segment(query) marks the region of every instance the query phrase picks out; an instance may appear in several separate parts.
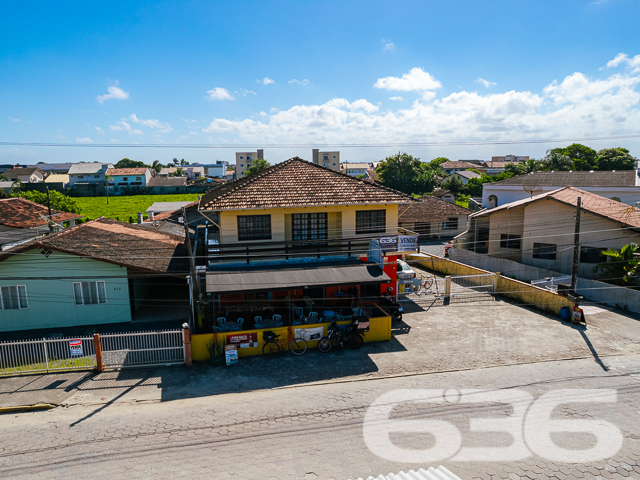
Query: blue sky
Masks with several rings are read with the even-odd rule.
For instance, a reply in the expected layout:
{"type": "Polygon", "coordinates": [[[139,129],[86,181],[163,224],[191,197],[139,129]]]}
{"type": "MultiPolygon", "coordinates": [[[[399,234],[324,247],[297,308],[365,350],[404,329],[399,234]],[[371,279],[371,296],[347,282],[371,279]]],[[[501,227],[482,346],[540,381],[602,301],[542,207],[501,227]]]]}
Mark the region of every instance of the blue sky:
{"type": "Polygon", "coordinates": [[[624,145],[640,157],[640,40],[637,32],[640,4],[637,0],[433,1],[174,1],[140,2],[131,0],[102,2],[5,2],[0,26],[0,142],[92,145],[88,148],[0,145],[0,162],[116,161],[122,157],[166,163],[176,156],[193,162],[234,161],[234,152],[264,147],[266,159],[274,163],[296,155],[310,160],[312,147],[340,150],[343,161],[377,160],[401,150],[427,160],[440,156],[456,159],[484,158],[511,153],[541,158],[548,148],[578,141],[597,149],[624,145]],[[518,143],[552,139],[564,140],[557,143],[518,143]],[[197,145],[231,146],[227,148],[188,148],[197,145]],[[171,145],[168,149],[125,145],[171,145]]]}

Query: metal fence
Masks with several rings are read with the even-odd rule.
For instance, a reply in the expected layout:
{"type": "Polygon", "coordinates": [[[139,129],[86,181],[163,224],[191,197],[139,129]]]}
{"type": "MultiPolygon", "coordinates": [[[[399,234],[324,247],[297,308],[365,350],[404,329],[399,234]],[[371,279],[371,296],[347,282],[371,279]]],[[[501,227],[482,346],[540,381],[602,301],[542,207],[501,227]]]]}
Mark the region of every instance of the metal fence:
{"type": "Polygon", "coordinates": [[[495,274],[492,273],[488,274],[465,275],[459,276],[451,276],[451,281],[450,294],[452,298],[459,297],[485,295],[494,293],[495,289],[495,274]]]}
{"type": "Polygon", "coordinates": [[[176,365],[185,363],[186,359],[183,329],[151,332],[138,332],[100,335],[104,368],[123,368],[130,367],[176,365]]]}
{"type": "Polygon", "coordinates": [[[4,342],[0,343],[0,375],[13,375],[25,373],[46,372],[60,370],[90,370],[96,367],[96,360],[93,337],[79,337],[74,338],[48,338],[29,340],[4,342]]]}

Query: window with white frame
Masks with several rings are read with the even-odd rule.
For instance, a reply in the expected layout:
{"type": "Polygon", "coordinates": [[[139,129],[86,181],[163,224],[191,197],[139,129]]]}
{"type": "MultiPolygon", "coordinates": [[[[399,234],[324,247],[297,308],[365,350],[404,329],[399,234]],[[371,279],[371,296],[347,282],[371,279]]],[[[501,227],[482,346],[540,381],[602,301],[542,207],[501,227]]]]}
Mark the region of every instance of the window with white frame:
{"type": "Polygon", "coordinates": [[[24,309],[28,308],[26,285],[18,285],[16,286],[0,286],[0,309],[10,310],[11,309],[24,309]]]}
{"type": "Polygon", "coordinates": [[[95,281],[93,282],[73,282],[73,288],[74,296],[76,305],[103,304],[107,304],[105,281],[95,281]]]}

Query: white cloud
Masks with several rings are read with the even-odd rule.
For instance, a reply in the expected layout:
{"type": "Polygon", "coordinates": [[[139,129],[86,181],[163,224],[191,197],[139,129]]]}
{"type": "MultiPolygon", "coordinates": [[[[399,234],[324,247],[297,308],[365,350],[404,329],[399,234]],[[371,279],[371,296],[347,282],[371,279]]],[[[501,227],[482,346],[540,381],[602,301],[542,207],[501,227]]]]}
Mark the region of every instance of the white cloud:
{"type": "Polygon", "coordinates": [[[111,131],[125,131],[131,134],[140,135],[144,133],[141,130],[132,128],[130,123],[125,120],[126,119],[121,119],[121,121],[109,126],[111,131]]]}
{"type": "Polygon", "coordinates": [[[156,128],[159,132],[163,133],[167,133],[173,130],[171,126],[166,122],[162,122],[157,119],[149,119],[145,120],[143,119],[139,119],[135,114],[131,114],[129,119],[135,123],[141,124],[150,128],[156,128]]]}
{"type": "Polygon", "coordinates": [[[401,77],[393,77],[391,76],[378,79],[374,85],[374,88],[401,91],[414,91],[435,90],[441,87],[441,83],[434,78],[429,73],[418,67],[414,67],[409,72],[401,77]]]}
{"type": "Polygon", "coordinates": [[[234,98],[232,94],[226,89],[222,87],[216,87],[206,92],[208,101],[219,100],[233,100],[234,98]]]}
{"type": "Polygon", "coordinates": [[[490,86],[494,86],[498,84],[495,82],[489,81],[485,79],[478,77],[480,78],[476,78],[475,82],[480,83],[486,87],[484,88],[489,88],[490,86]]]}
{"type": "Polygon", "coordinates": [[[67,137],[64,136],[59,134],[55,134],[54,137],[62,140],[66,139],[67,137]]]}
{"type": "Polygon", "coordinates": [[[269,78],[270,77],[265,77],[261,80],[259,79],[255,81],[257,82],[255,83],[260,83],[263,85],[275,84],[275,82],[274,80],[269,78]]]}
{"type": "Polygon", "coordinates": [[[609,61],[606,65],[607,68],[614,68],[624,64],[628,68],[630,69],[632,73],[640,73],[640,54],[633,57],[629,57],[626,53],[618,53],[615,58],[609,61]]]}
{"type": "Polygon", "coordinates": [[[93,140],[90,138],[89,137],[81,138],[76,137],[75,140],[78,143],[85,143],[83,144],[93,143],[93,140]]]}
{"type": "Polygon", "coordinates": [[[401,96],[393,96],[389,98],[391,99],[389,100],[396,101],[404,101],[404,98],[401,96]]]}
{"type": "MultiPolygon", "coordinates": [[[[382,109],[365,99],[350,101],[344,98],[335,98],[321,104],[309,105],[295,105],[287,109],[273,109],[241,119],[216,118],[203,130],[218,143],[224,142],[252,144],[257,143],[369,144],[374,145],[384,144],[463,141],[480,143],[491,141],[537,140],[548,138],[581,138],[634,134],[640,119],[640,76],[616,74],[599,79],[590,79],[579,72],[545,86],[541,85],[538,92],[513,90],[501,93],[487,94],[465,91],[455,92],[438,99],[433,91],[423,91],[411,105],[400,104],[394,109],[382,109]]],[[[628,141],[624,145],[631,149],[633,141],[628,141]]]]}
{"type": "Polygon", "coordinates": [[[236,93],[234,94],[245,97],[249,95],[252,95],[257,96],[257,94],[255,91],[244,89],[242,89],[234,92],[236,93]]]}
{"type": "Polygon", "coordinates": [[[393,51],[395,50],[395,46],[394,42],[391,41],[383,38],[382,40],[383,48],[384,51],[393,51]]]}
{"type": "Polygon", "coordinates": [[[94,126],[94,128],[98,134],[104,134],[104,130],[101,128],[96,126],[95,128],[94,126]]]}
{"type": "Polygon", "coordinates": [[[18,123],[16,122],[21,122],[21,119],[19,118],[7,117],[10,121],[14,122],[18,123]]]}
{"type": "Polygon", "coordinates": [[[305,86],[309,84],[309,80],[308,79],[298,80],[294,78],[294,79],[288,81],[289,84],[296,84],[300,85],[305,86]]]}
{"type": "Polygon", "coordinates": [[[104,101],[113,99],[120,100],[124,100],[129,98],[130,96],[129,92],[126,92],[116,85],[119,83],[116,81],[114,85],[108,87],[108,93],[103,95],[99,95],[95,98],[101,105],[104,101]]]}

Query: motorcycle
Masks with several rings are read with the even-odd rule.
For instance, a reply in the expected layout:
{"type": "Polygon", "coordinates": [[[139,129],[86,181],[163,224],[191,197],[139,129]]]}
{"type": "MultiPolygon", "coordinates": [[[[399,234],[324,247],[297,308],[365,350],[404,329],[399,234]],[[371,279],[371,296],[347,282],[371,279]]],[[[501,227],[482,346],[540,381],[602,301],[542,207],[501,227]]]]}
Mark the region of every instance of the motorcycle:
{"type": "Polygon", "coordinates": [[[343,331],[334,320],[327,329],[328,335],[321,338],[318,343],[318,349],[323,353],[329,352],[334,346],[342,348],[342,347],[347,346],[352,349],[359,349],[363,343],[363,336],[366,329],[361,327],[368,327],[368,322],[364,322],[360,325],[361,322],[355,318],[351,325],[347,325],[343,331]]]}
{"type": "Polygon", "coordinates": [[[380,306],[391,315],[393,321],[402,321],[403,312],[403,308],[394,298],[392,291],[387,291],[387,293],[383,294],[380,306]]]}

